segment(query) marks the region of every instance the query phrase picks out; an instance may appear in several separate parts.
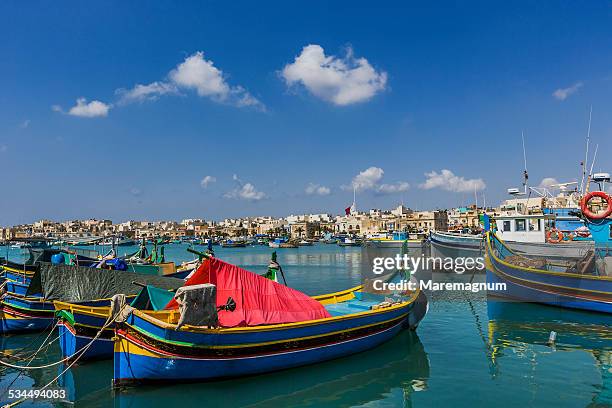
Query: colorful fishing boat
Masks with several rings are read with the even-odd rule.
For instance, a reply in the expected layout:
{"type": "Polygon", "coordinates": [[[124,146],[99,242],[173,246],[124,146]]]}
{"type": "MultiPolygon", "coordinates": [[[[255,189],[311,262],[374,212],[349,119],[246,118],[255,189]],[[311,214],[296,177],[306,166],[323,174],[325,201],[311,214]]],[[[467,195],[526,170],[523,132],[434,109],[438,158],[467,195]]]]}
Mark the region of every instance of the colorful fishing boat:
{"type": "MultiPolygon", "coordinates": [[[[515,252],[519,254],[558,260],[576,259],[582,257],[590,250],[594,249],[594,243],[583,221],[577,217],[569,214],[569,210],[563,209],[545,209],[543,214],[521,214],[517,213],[500,215],[494,217],[496,233],[505,244],[515,252]],[[579,229],[586,228],[586,233],[579,229]]],[[[444,248],[475,252],[483,255],[485,247],[484,234],[473,234],[435,231],[430,234],[430,241],[438,248],[444,248]]]]}
{"type": "MultiPolygon", "coordinates": [[[[489,295],[511,298],[529,302],[542,303],[556,306],[608,313],[612,313],[612,276],[606,273],[606,266],[609,262],[610,257],[606,256],[602,259],[596,259],[596,251],[591,251],[584,258],[572,263],[557,263],[542,259],[529,258],[516,253],[506,246],[500,238],[488,231],[486,235],[486,269],[487,283],[494,284],[489,290],[489,295]]],[[[608,220],[604,228],[609,235],[610,228],[608,220]]]]}
{"type": "Polygon", "coordinates": [[[138,294],[140,290],[133,282],[153,283],[163,288],[177,288],[184,284],[183,280],[163,277],[137,274],[124,271],[107,270],[69,265],[63,265],[41,264],[27,284],[21,282],[7,281],[6,286],[8,291],[0,301],[0,327],[2,333],[31,332],[42,331],[55,323],[55,308],[52,300],[69,301],[80,305],[93,307],[108,306],[110,297],[119,291],[129,296],[138,294]]]}
{"type": "MultiPolygon", "coordinates": [[[[55,301],[53,303],[58,321],[60,350],[63,358],[78,357],[80,362],[113,358],[113,339],[115,327],[111,318],[112,308],[110,302],[105,304],[89,304],[55,301]]],[[[130,296],[126,298],[130,305],[145,310],[161,310],[173,297],[173,292],[147,284],[138,295],[130,296]]]]}
{"type": "Polygon", "coordinates": [[[419,289],[396,301],[386,301],[384,296],[364,293],[361,286],[343,291],[311,298],[301,293],[214,258],[205,261],[187,283],[197,290],[215,287],[216,295],[210,298],[212,309],[217,311],[218,324],[196,325],[179,325],[185,317],[176,307],[176,303],[159,312],[147,312],[133,309],[117,330],[114,351],[114,386],[120,386],[143,382],[197,381],[257,374],[320,362],[368,350],[392,338],[404,328],[416,328],[427,311],[427,299],[419,289]],[[233,308],[228,308],[231,299],[235,299],[233,308]]]}
{"type": "MultiPolygon", "coordinates": [[[[56,323],[55,314],[54,302],[46,300],[42,297],[19,296],[11,294],[7,294],[0,302],[0,334],[34,332],[44,331],[51,328],[56,323]]],[[[85,306],[108,306],[110,299],[101,299],[99,300],[79,303],[85,306]]]]}
{"type": "MultiPolygon", "coordinates": [[[[79,362],[96,359],[109,359],[113,357],[113,345],[112,340],[115,328],[114,324],[108,324],[112,311],[111,305],[96,306],[79,304],[67,302],[55,301],[54,304],[59,325],[60,346],[63,357],[72,357],[78,354],[79,362]],[[78,352],[86,348],[86,352],[78,352]]],[[[130,299],[130,306],[139,310],[154,311],[162,310],[173,298],[174,292],[150,285],[146,285],[141,290],[139,294],[130,299]]],[[[268,271],[262,276],[275,282],[279,282],[278,275],[282,276],[284,283],[285,279],[283,271],[277,261],[276,252],[274,252],[268,267],[268,271]]],[[[210,256],[210,252],[206,254],[191,250],[204,258],[210,256]]]]}
{"type": "Polygon", "coordinates": [[[392,232],[394,233],[369,238],[365,240],[365,245],[377,248],[401,248],[405,241],[409,249],[421,249],[426,243],[426,237],[422,234],[410,234],[406,232],[392,232]]]}
{"type": "Polygon", "coordinates": [[[338,241],[338,245],[342,247],[359,247],[362,245],[362,241],[356,238],[346,237],[343,239],[338,241]]]}
{"type": "Polygon", "coordinates": [[[247,242],[243,240],[234,240],[228,239],[226,240],[221,242],[221,246],[225,248],[242,248],[247,246],[247,242]]]}

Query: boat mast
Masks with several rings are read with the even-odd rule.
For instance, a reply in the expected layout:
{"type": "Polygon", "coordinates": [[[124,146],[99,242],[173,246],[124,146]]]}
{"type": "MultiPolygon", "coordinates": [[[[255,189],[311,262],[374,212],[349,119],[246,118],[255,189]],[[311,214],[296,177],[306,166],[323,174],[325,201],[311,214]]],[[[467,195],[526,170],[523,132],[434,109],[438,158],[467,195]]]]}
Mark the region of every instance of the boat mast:
{"type": "Polygon", "coordinates": [[[588,156],[590,139],[591,124],[592,116],[592,106],[591,104],[589,115],[589,119],[587,133],[586,143],[585,160],[581,163],[582,171],[582,178],[580,188],[581,193],[584,194],[585,192],[585,186],[584,186],[586,174],[586,168],[588,160],[588,156]]]}
{"type": "Polygon", "coordinates": [[[585,188],[585,194],[588,193],[590,185],[591,180],[593,175],[593,169],[596,159],[598,149],[598,145],[597,143],[595,150],[594,155],[589,172],[585,188]]]}
{"type": "Polygon", "coordinates": [[[524,194],[527,195],[528,172],[527,169],[526,150],[525,146],[524,131],[522,130],[521,132],[522,142],[524,161],[524,172],[523,176],[524,178],[523,182],[524,190],[524,194]]]}

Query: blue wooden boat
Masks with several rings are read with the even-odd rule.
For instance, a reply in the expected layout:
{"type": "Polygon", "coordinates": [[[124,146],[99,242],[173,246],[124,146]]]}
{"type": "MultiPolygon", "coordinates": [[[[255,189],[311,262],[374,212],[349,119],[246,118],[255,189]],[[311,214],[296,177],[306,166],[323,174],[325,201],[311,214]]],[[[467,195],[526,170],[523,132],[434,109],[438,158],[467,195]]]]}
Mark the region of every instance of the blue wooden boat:
{"type": "Polygon", "coordinates": [[[591,252],[582,260],[572,265],[568,263],[555,263],[541,259],[536,260],[517,254],[510,249],[494,234],[488,232],[486,238],[486,272],[489,294],[491,295],[556,306],[607,313],[612,313],[612,276],[608,276],[598,265],[595,261],[595,253],[591,252]],[[496,284],[503,284],[496,287],[492,287],[496,284]]]}
{"type": "MultiPolygon", "coordinates": [[[[40,297],[28,297],[11,294],[7,294],[0,303],[0,333],[4,334],[13,333],[36,332],[43,331],[52,327],[56,321],[55,314],[55,310],[53,302],[40,297]]],[[[85,302],[79,302],[80,305],[87,306],[107,306],[111,303],[109,298],[85,302]]]]}
{"type": "Polygon", "coordinates": [[[0,332],[4,334],[13,333],[44,331],[56,322],[54,300],[69,300],[78,305],[90,307],[108,307],[120,276],[123,276],[121,290],[128,296],[137,294],[141,289],[131,282],[153,282],[173,288],[179,287],[185,282],[181,279],[177,279],[132,273],[123,271],[106,270],[68,265],[55,265],[45,264],[39,268],[51,268],[47,275],[47,280],[57,280],[49,285],[56,289],[51,295],[44,290],[45,284],[40,276],[35,288],[31,283],[36,280],[35,274],[39,274],[40,270],[32,274],[28,282],[24,282],[9,280],[5,281],[7,292],[0,301],[0,332]],[[79,289],[60,289],[64,287],[69,288],[79,287],[79,289]],[[61,271],[69,271],[69,275],[64,275],[61,271]],[[56,270],[52,268],[64,268],[56,270]]]}
{"type": "Polygon", "coordinates": [[[185,326],[177,330],[179,312],[175,310],[148,312],[133,310],[117,330],[114,348],[114,386],[120,386],[144,382],[200,381],[257,374],[320,362],[349,355],[371,349],[392,338],[405,328],[415,328],[424,316],[427,309],[427,299],[421,291],[414,292],[399,302],[382,306],[381,296],[368,294],[361,291],[362,287],[358,287],[312,298],[324,306],[331,316],[326,318],[288,323],[256,326],[212,328],[185,326]]]}
{"type": "MultiPolygon", "coordinates": [[[[56,301],[54,305],[58,321],[60,349],[63,357],[70,358],[77,355],[80,362],[91,360],[109,359],[113,357],[113,350],[114,324],[107,325],[111,311],[110,304],[101,304],[97,305],[56,301]]],[[[129,296],[125,298],[132,306],[154,311],[162,309],[173,297],[173,292],[146,285],[137,296],[129,296]]]]}

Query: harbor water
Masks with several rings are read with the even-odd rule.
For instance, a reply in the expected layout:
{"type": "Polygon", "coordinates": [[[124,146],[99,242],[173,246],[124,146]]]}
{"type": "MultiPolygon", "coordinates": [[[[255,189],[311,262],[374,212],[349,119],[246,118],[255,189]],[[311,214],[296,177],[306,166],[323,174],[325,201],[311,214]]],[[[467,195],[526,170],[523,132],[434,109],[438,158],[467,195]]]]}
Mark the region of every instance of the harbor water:
{"type": "MultiPolygon", "coordinates": [[[[67,395],[64,401],[28,401],[18,406],[60,406],[153,408],[173,406],[250,407],[514,407],[612,407],[612,318],[602,314],[587,313],[529,304],[494,301],[481,292],[433,292],[428,294],[430,304],[428,314],[415,332],[405,331],[390,341],[370,351],[319,364],[257,376],[203,383],[178,384],[132,387],[115,393],[111,387],[113,360],[77,364],[60,376],[57,388],[66,389],[67,395]],[[554,343],[547,344],[552,331],[557,332],[554,343]]],[[[276,250],[288,285],[312,295],[336,291],[360,284],[362,267],[362,248],[317,244],[311,247],[276,250]]],[[[60,366],[20,373],[7,367],[0,368],[0,404],[8,403],[8,391],[41,387],[53,380],[66,367],[60,366]]],[[[266,272],[272,249],[262,246],[243,248],[215,248],[216,257],[258,273],[266,272]]],[[[1,336],[4,359],[11,355],[34,353],[49,333],[1,336]]],[[[193,259],[182,243],[165,246],[166,259],[179,262],[193,259]]],[[[31,365],[40,365],[61,360],[56,341],[31,365]]],[[[18,261],[23,255],[20,250],[9,249],[9,258],[18,261]]],[[[484,275],[476,273],[470,279],[484,282],[484,275]]],[[[120,254],[131,252],[135,247],[120,247],[120,254]]]]}

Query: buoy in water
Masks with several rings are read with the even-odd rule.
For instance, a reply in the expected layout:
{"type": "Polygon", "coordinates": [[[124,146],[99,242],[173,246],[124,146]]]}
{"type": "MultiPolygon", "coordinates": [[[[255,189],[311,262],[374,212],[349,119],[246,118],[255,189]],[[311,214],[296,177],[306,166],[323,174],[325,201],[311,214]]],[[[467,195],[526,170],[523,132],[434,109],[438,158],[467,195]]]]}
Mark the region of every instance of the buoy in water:
{"type": "Polygon", "coordinates": [[[555,331],[551,331],[549,335],[549,338],[547,342],[547,345],[552,346],[556,343],[555,342],[557,334],[555,331]]]}

